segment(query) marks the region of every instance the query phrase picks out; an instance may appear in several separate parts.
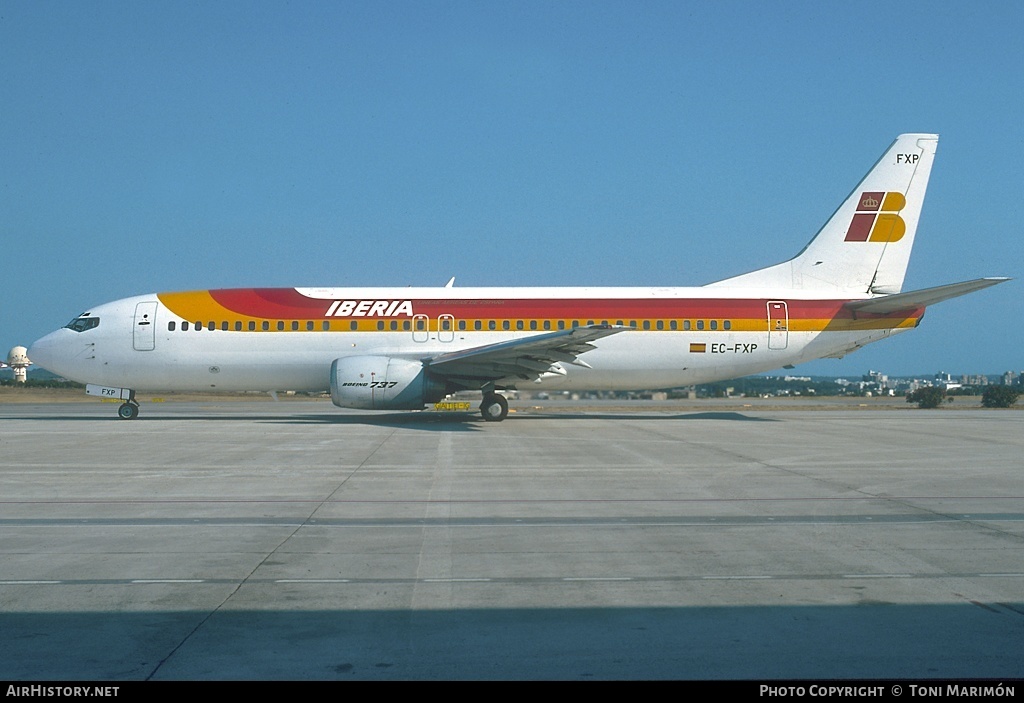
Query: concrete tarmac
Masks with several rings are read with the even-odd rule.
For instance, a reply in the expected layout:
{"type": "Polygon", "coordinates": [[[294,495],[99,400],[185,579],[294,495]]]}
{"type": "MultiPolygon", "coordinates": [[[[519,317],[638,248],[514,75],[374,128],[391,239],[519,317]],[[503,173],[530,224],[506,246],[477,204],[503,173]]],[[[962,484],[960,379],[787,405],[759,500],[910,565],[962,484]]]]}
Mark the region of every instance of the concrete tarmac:
{"type": "Polygon", "coordinates": [[[344,412],[323,401],[145,403],[138,421],[120,421],[111,404],[0,405],[0,680],[336,679],[537,679],[1024,678],[1024,413],[1011,410],[730,410],[692,404],[610,408],[597,403],[557,413],[523,404],[505,423],[487,424],[472,414],[344,412]]]}

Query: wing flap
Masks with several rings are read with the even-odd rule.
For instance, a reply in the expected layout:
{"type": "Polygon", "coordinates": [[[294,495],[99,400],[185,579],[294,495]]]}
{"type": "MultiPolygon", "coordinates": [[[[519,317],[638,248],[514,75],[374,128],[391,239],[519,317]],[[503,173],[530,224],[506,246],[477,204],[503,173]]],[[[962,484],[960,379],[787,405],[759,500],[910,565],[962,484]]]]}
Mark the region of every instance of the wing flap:
{"type": "Polygon", "coordinates": [[[591,368],[588,364],[577,357],[597,347],[592,342],[631,328],[606,325],[593,325],[547,333],[439,355],[424,361],[425,366],[433,373],[455,380],[471,380],[475,382],[484,382],[507,378],[519,378],[525,380],[532,380],[549,373],[565,375],[566,371],[559,364],[566,363],[591,368]]]}

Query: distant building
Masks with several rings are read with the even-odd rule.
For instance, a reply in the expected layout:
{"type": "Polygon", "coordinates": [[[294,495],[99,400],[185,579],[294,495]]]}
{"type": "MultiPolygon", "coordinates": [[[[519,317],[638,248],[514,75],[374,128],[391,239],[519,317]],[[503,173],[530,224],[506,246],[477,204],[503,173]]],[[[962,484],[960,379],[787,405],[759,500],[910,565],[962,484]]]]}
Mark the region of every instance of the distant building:
{"type": "Polygon", "coordinates": [[[892,395],[888,375],[881,372],[873,370],[869,370],[867,374],[863,376],[859,386],[860,390],[866,394],[885,395],[885,394],[892,395]]]}
{"type": "Polygon", "coordinates": [[[869,370],[868,374],[862,377],[862,380],[866,382],[873,382],[883,386],[888,384],[888,376],[880,372],[872,370],[869,370]]]}

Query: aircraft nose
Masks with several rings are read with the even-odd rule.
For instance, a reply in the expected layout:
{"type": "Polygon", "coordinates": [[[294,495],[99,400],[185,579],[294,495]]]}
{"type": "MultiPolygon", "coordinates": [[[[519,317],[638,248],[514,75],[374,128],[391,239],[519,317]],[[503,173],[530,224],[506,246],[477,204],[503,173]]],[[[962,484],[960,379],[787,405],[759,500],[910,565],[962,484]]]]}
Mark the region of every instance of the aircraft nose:
{"type": "Polygon", "coordinates": [[[35,365],[55,373],[60,373],[58,368],[60,356],[59,349],[61,346],[60,339],[62,330],[57,330],[37,340],[30,345],[27,353],[30,360],[35,365]]]}

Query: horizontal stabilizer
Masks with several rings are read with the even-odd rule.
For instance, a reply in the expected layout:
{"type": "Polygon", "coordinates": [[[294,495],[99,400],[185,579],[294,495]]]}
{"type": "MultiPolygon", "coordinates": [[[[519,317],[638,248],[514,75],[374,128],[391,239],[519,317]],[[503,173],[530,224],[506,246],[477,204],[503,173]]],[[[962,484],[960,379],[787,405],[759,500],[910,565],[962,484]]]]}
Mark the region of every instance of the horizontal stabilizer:
{"type": "Polygon", "coordinates": [[[845,307],[856,312],[862,312],[884,314],[923,307],[957,297],[1007,281],[1012,279],[1005,277],[989,277],[913,291],[846,303],[845,307]]]}

